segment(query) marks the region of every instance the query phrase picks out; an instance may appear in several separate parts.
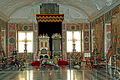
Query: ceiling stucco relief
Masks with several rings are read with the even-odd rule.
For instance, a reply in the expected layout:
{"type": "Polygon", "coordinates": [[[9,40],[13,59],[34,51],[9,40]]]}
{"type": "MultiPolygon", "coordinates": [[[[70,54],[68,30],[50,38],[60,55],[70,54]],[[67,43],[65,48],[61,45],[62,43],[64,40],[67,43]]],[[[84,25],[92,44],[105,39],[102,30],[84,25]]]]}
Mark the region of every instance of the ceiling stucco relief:
{"type": "MultiPolygon", "coordinates": [[[[32,21],[36,22],[36,14],[40,14],[40,10],[39,5],[33,5],[35,6],[30,6],[24,7],[19,10],[16,11],[16,13],[15,11],[13,15],[11,15],[10,19],[12,19],[8,22],[12,22],[17,21],[17,18],[19,22],[21,20],[26,21],[22,19],[26,19],[27,22],[28,20],[32,22],[34,22],[32,21]]],[[[67,22],[73,19],[73,21],[80,21],[85,20],[83,21],[87,20],[88,16],[87,18],[87,14],[86,16],[85,13],[81,11],[80,10],[73,7],[64,5],[60,5],[59,8],[60,6],[60,12],[58,13],[66,15],[65,16],[65,21],[67,22]]]]}
{"type": "MultiPolygon", "coordinates": [[[[98,12],[104,8],[108,7],[118,2],[119,1],[120,1],[120,0],[4,0],[0,0],[0,14],[4,14],[5,15],[0,15],[6,17],[6,19],[10,19],[8,18],[13,17],[18,10],[18,13],[20,9],[21,10],[25,7],[30,6],[34,6],[38,5],[37,6],[41,4],[42,3],[57,3],[63,6],[64,7],[65,5],[68,6],[67,9],[69,6],[69,9],[73,7],[74,8],[76,13],[78,14],[78,12],[80,16],[81,14],[85,17],[87,16],[87,18],[92,17],[90,16],[94,15],[94,13],[98,12]],[[84,14],[86,15],[83,15],[84,14]]],[[[86,19],[84,18],[82,18],[77,15],[77,16],[72,17],[74,16],[71,17],[74,18],[78,19],[76,18],[86,19]]],[[[35,11],[36,11],[35,9],[39,10],[36,8],[32,9],[35,11]]],[[[75,14],[70,12],[70,14],[74,14],[75,15],[75,14]]],[[[32,7],[31,7],[29,8],[34,8],[32,7]]],[[[63,12],[64,14],[64,11],[63,12]]]]}

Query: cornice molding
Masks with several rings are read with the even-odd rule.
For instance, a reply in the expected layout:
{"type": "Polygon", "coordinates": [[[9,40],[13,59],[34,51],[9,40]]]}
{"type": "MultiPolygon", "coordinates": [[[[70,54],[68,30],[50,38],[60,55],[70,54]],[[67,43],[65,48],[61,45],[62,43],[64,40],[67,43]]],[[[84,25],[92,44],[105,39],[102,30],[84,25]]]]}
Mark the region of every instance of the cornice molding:
{"type": "Polygon", "coordinates": [[[110,6],[108,6],[103,8],[99,11],[92,14],[89,18],[89,20],[90,22],[102,16],[117,6],[120,5],[120,0],[119,0],[115,2],[110,6]]]}
{"type": "Polygon", "coordinates": [[[37,23],[37,20],[29,20],[29,18],[9,18],[11,19],[7,22],[10,23],[37,23]]]}

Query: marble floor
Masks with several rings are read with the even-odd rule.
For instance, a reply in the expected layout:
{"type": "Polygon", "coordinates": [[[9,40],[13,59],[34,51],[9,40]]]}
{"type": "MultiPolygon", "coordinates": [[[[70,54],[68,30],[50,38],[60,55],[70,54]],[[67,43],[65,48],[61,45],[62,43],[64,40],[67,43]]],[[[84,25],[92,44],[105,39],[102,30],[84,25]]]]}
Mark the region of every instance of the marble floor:
{"type": "Polygon", "coordinates": [[[82,69],[69,69],[68,67],[62,68],[61,67],[57,69],[47,68],[49,69],[37,69],[31,68],[29,67],[22,71],[11,71],[13,70],[9,71],[0,71],[0,80],[115,80],[109,77],[111,76],[108,76],[104,73],[100,73],[100,72],[96,70],[82,69]]]}

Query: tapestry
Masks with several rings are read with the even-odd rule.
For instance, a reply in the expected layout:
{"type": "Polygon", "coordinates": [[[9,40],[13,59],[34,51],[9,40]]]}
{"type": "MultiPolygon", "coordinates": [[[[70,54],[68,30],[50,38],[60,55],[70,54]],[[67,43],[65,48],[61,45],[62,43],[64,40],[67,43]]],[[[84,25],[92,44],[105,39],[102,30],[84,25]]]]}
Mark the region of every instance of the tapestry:
{"type": "Polygon", "coordinates": [[[103,22],[99,22],[101,23],[95,24],[95,46],[98,50],[99,53],[103,53],[104,40],[103,33],[103,22]]]}
{"type": "MultiPolygon", "coordinates": [[[[112,42],[110,43],[112,43],[113,51],[114,52],[113,55],[118,55],[116,56],[120,57],[120,5],[119,5],[113,9],[112,12],[112,19],[111,23],[112,21],[111,32],[111,38],[112,42]]],[[[118,66],[119,69],[120,67],[120,59],[118,58],[117,57],[116,66],[118,66]]]]}
{"type": "Polygon", "coordinates": [[[42,5],[40,5],[40,14],[59,14],[59,5],[56,3],[42,3],[42,5]]]}
{"type": "Polygon", "coordinates": [[[113,51],[116,52],[114,54],[120,55],[120,11],[119,13],[114,15],[115,18],[112,18],[112,24],[111,31],[112,39],[111,37],[112,41],[112,46],[114,47],[113,51]]]}

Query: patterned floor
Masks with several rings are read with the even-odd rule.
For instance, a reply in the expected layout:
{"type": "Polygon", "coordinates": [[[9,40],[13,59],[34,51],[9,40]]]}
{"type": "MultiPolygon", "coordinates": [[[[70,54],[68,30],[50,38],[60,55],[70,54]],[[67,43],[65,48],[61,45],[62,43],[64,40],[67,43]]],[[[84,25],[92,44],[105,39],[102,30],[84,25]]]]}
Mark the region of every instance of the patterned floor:
{"type": "Polygon", "coordinates": [[[1,71],[0,74],[0,80],[112,80],[114,79],[110,79],[108,76],[104,75],[101,75],[98,71],[92,70],[78,70],[65,68],[53,69],[49,69],[41,70],[29,68],[30,69],[27,69],[23,71],[1,71]]]}

